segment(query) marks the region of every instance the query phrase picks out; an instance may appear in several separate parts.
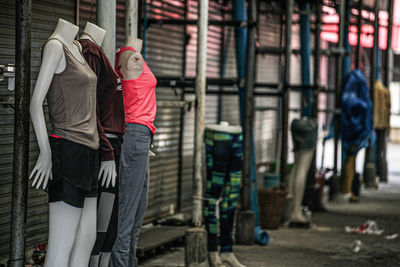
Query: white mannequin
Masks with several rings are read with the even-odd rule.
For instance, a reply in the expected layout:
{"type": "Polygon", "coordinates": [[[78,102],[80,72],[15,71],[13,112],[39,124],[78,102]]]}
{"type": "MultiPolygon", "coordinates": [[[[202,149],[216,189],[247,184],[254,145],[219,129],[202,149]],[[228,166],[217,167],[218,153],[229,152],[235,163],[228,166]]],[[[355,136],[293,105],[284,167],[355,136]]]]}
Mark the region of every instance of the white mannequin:
{"type": "MultiPolygon", "coordinates": [[[[74,207],[61,201],[49,203],[49,229],[48,248],[44,267],[66,267],[70,266],[79,267],[86,267],[89,261],[90,253],[94,244],[96,236],[96,214],[97,198],[85,198],[84,209],[74,207]]],[[[30,110],[32,121],[34,127],[40,150],[39,158],[29,178],[34,178],[32,185],[33,186],[46,188],[49,179],[52,179],[52,167],[50,146],[43,111],[43,102],[55,73],[60,73],[66,68],[66,59],[61,41],[76,59],[81,62],[85,61],[78,48],[73,41],[79,29],[77,26],[65,20],[59,19],[58,23],[53,33],[49,38],[56,38],[59,40],[50,40],[44,47],[41,67],[31,101],[30,110]]]]}
{"type": "MultiPolygon", "coordinates": [[[[311,165],[315,149],[315,147],[308,149],[300,149],[294,152],[295,154],[295,161],[293,167],[290,174],[289,183],[289,194],[292,198],[292,204],[288,215],[290,223],[303,225],[304,226],[309,226],[310,222],[309,220],[305,218],[301,210],[301,205],[303,200],[305,189],[306,184],[307,174],[311,165]]],[[[307,117],[302,117],[301,120],[307,121],[311,118],[307,117]]]]}
{"type": "MultiPolygon", "coordinates": [[[[114,187],[117,174],[116,169],[115,163],[114,159],[109,161],[101,161],[100,169],[98,179],[99,177],[99,181],[103,175],[102,186],[106,185],[107,189],[110,184],[114,187]]],[[[100,46],[102,45],[106,32],[105,30],[101,28],[94,24],[87,22],[86,26],[80,39],[88,39],[100,46]]]]}
{"type": "MultiPolygon", "coordinates": [[[[115,194],[105,193],[101,193],[100,200],[98,209],[97,220],[97,231],[106,232],[109,224],[112,213],[112,210],[115,198],[115,194]]],[[[100,169],[98,179],[100,180],[103,175],[101,186],[105,186],[108,188],[111,182],[112,187],[115,187],[117,173],[115,161],[112,160],[108,161],[101,161],[100,169]]],[[[86,26],[80,39],[86,39],[90,40],[99,46],[103,45],[104,38],[107,31],[94,24],[87,22],[86,26]]],[[[90,258],[90,267],[101,267],[108,266],[109,258],[111,253],[101,253],[101,255],[92,255],[90,258]]]]}
{"type": "MultiPolygon", "coordinates": [[[[208,254],[210,266],[221,267],[229,266],[234,267],[245,267],[245,265],[241,264],[237,259],[233,252],[227,252],[219,254],[219,252],[213,252],[209,251],[208,254]]],[[[222,121],[218,124],[210,124],[205,126],[206,129],[222,132],[234,134],[239,134],[243,131],[242,130],[241,126],[235,126],[229,125],[228,121],[222,121]]]]}
{"type": "Polygon", "coordinates": [[[123,76],[123,80],[129,80],[138,78],[142,74],[143,58],[141,52],[143,41],[140,39],[128,37],[126,41],[125,47],[130,47],[134,48],[137,52],[136,53],[130,50],[126,50],[120,55],[118,67],[123,76]]]}

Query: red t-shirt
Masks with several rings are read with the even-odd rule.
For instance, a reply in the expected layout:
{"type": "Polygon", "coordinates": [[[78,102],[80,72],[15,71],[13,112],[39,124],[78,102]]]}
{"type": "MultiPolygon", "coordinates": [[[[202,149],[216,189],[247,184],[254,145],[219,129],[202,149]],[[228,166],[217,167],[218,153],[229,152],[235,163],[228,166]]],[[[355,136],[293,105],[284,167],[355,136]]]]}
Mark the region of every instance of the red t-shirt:
{"type": "Polygon", "coordinates": [[[118,70],[119,56],[125,51],[130,50],[136,52],[136,50],[131,47],[126,47],[118,50],[116,57],[116,71],[122,80],[122,88],[124,100],[125,112],[125,119],[126,123],[131,123],[140,124],[148,127],[151,132],[155,135],[156,129],[153,123],[155,118],[157,109],[155,87],[156,89],[157,81],[144,59],[143,61],[142,73],[138,78],[124,81],[122,73],[118,70]]]}

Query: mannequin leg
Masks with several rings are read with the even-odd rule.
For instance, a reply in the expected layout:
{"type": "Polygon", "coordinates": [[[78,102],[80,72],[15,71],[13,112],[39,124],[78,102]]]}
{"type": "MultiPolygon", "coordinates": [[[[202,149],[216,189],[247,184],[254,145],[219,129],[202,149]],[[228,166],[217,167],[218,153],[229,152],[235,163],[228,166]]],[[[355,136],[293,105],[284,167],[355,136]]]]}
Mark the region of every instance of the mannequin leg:
{"type": "Polygon", "coordinates": [[[218,229],[218,221],[216,212],[218,207],[216,207],[218,199],[221,197],[228,168],[227,159],[226,153],[224,149],[216,149],[213,147],[208,147],[208,155],[213,158],[209,161],[212,165],[212,170],[208,171],[207,178],[207,184],[205,196],[204,207],[204,216],[206,229],[208,233],[208,251],[212,251],[214,252],[218,251],[218,239],[217,235],[218,229]]]}
{"type": "Polygon", "coordinates": [[[307,175],[314,153],[314,149],[309,149],[303,150],[298,151],[298,164],[296,163],[297,167],[296,169],[293,200],[293,211],[291,219],[292,223],[293,222],[307,223],[308,222],[304,217],[300,209],[303,200],[307,175]]]}
{"type": "Polygon", "coordinates": [[[81,219],[82,209],[71,206],[62,201],[49,203],[49,230],[48,247],[44,267],[68,267],[70,257],[76,238],[80,220],[81,219]]]}
{"type": "Polygon", "coordinates": [[[87,267],[89,263],[90,255],[94,245],[96,238],[96,223],[97,197],[90,197],[85,199],[84,207],[82,211],[82,214],[74,246],[70,259],[70,266],[77,267],[87,267]]]}
{"type": "Polygon", "coordinates": [[[148,165],[148,159],[151,135],[150,131],[144,126],[133,124],[128,124],[127,131],[122,145],[120,165],[120,172],[118,204],[118,224],[117,237],[111,253],[110,262],[110,267],[135,266],[130,264],[135,264],[129,262],[131,247],[131,240],[136,216],[142,196],[145,183],[148,165]]]}
{"type": "Polygon", "coordinates": [[[353,180],[355,173],[355,167],[356,155],[347,155],[344,165],[344,177],[342,185],[342,193],[345,194],[349,194],[353,191],[351,191],[353,180]]]}
{"type": "Polygon", "coordinates": [[[286,200],[287,198],[287,203],[285,207],[283,217],[283,221],[287,222],[291,222],[290,221],[293,211],[293,200],[294,196],[295,188],[297,173],[298,163],[298,159],[299,155],[297,151],[295,152],[294,153],[294,157],[295,157],[293,165],[288,176],[287,186],[288,194],[286,200]]]}
{"type": "Polygon", "coordinates": [[[111,216],[113,211],[113,207],[115,199],[115,194],[108,192],[101,192],[100,197],[98,202],[97,217],[97,235],[95,244],[92,253],[90,263],[90,267],[98,267],[99,258],[106,236],[111,216]],[[92,262],[92,259],[97,262],[98,263],[92,262]]]}
{"type": "Polygon", "coordinates": [[[242,175],[241,169],[242,163],[242,140],[241,135],[233,135],[233,139],[231,157],[229,165],[229,172],[228,177],[224,186],[223,203],[222,201],[220,224],[221,246],[221,253],[232,252],[233,240],[233,230],[234,218],[237,202],[240,192],[241,181],[242,175]]]}
{"type": "Polygon", "coordinates": [[[147,169],[146,176],[141,198],[135,218],[131,237],[130,252],[129,259],[129,263],[128,267],[134,267],[136,262],[136,250],[139,236],[141,228],[142,222],[144,218],[148,202],[148,187],[149,189],[148,182],[149,176],[148,167],[147,169]]]}

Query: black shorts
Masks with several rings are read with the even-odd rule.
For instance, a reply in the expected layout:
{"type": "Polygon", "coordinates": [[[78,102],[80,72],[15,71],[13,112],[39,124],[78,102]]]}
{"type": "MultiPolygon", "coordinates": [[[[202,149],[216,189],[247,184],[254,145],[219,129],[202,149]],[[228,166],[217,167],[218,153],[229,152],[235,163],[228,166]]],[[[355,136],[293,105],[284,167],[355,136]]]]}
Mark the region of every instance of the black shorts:
{"type": "Polygon", "coordinates": [[[84,204],[85,198],[90,197],[97,197],[97,183],[99,168],[99,162],[98,151],[83,145],[69,141],[63,138],[49,137],[52,155],[52,169],[53,179],[49,181],[48,188],[49,202],[63,201],[68,204],[75,207],[83,208],[84,204]]]}

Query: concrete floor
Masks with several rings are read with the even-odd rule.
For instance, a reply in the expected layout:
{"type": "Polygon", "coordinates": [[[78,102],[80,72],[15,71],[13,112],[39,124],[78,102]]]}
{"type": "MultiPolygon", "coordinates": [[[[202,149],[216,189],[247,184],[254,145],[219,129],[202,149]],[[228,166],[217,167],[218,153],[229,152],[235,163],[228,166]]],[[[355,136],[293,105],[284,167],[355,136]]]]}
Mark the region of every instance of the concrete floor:
{"type": "MultiPolygon", "coordinates": [[[[393,240],[388,240],[384,237],[400,232],[400,144],[390,144],[388,154],[390,175],[388,184],[380,184],[378,190],[372,189],[363,189],[360,203],[354,204],[337,204],[327,203],[328,212],[313,214],[313,224],[311,229],[297,229],[282,227],[277,230],[269,230],[270,244],[264,247],[256,245],[250,246],[242,246],[238,245],[233,248],[239,260],[248,267],[275,266],[392,266],[400,266],[400,236],[393,240]],[[380,228],[385,230],[382,235],[362,235],[345,233],[345,225],[358,226],[362,224],[367,220],[375,220],[380,228]],[[356,240],[360,240],[362,244],[361,249],[358,253],[352,252],[351,245],[356,240]]],[[[139,266],[153,267],[160,266],[165,267],[184,266],[184,247],[176,247],[162,252],[158,255],[140,262],[139,266]]]]}

